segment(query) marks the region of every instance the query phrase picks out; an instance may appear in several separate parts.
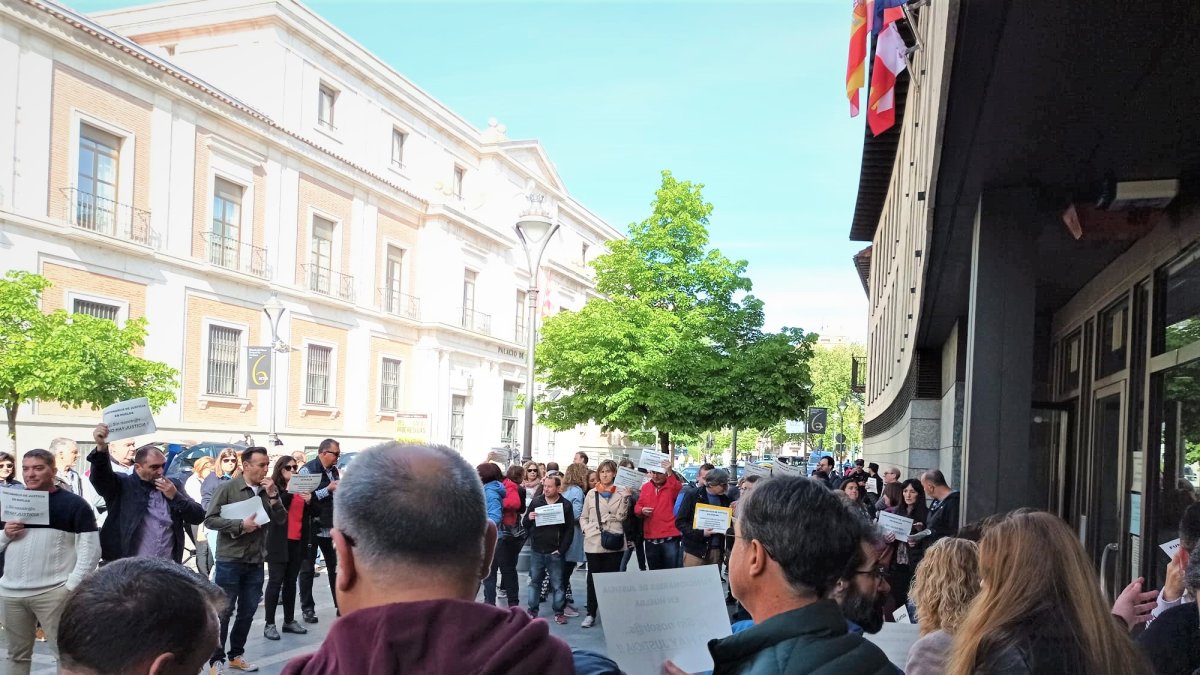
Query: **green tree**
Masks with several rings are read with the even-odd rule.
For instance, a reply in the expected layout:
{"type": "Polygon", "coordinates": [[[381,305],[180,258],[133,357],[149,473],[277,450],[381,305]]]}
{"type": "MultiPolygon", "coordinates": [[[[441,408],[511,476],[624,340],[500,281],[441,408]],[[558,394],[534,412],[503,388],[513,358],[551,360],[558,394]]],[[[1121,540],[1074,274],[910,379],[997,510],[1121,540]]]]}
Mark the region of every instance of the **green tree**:
{"type": "Polygon", "coordinates": [[[535,406],[546,425],[563,430],[590,421],[621,430],[653,429],[664,452],[670,447],[671,434],[691,434],[704,429],[763,426],[804,409],[809,399],[808,360],[815,337],[793,328],[774,334],[763,333],[762,303],[752,295],[745,261],[732,261],[708,246],[707,223],[713,207],[702,199],[701,186],[678,180],[665,170],[649,218],[630,226],[628,240],[610,242],[610,253],[593,260],[600,298],[591,298],[579,312],[564,312],[546,320],[537,350],[538,376],[548,385],[569,392],[553,401],[540,401],[535,406]]]}
{"type": "MultiPolygon", "coordinates": [[[[812,381],[813,406],[828,408],[827,429],[825,436],[812,436],[813,445],[823,439],[826,449],[832,449],[836,434],[844,431],[848,449],[860,444],[862,436],[863,404],[862,397],[851,389],[852,356],[864,354],[864,349],[861,345],[816,346],[813,357],[809,363],[812,381]],[[845,401],[847,406],[843,418],[838,406],[841,401],[845,401]]],[[[804,440],[804,435],[786,434],[783,423],[777,423],[767,431],[777,446],[789,440],[804,440]]]]}
{"type": "Polygon", "coordinates": [[[132,350],[144,345],[147,323],[144,318],[130,319],[119,329],[112,321],[81,314],[68,314],[62,310],[47,314],[39,309],[40,294],[51,285],[45,277],[21,271],[9,271],[0,282],[0,393],[7,416],[9,438],[15,450],[17,414],[21,404],[34,400],[55,401],[71,407],[89,406],[102,407],[119,401],[145,396],[155,412],[175,397],[177,371],[164,364],[133,356],[132,350]]]}

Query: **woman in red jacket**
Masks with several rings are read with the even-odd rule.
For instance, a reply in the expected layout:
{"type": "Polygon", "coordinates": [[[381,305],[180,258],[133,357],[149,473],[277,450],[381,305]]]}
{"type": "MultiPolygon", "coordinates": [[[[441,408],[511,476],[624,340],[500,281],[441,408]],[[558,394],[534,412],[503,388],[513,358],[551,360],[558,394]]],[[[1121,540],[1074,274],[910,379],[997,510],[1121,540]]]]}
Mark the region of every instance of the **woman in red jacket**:
{"type": "Polygon", "coordinates": [[[490,575],[484,581],[484,599],[487,604],[496,605],[496,583],[498,573],[509,607],[516,607],[520,605],[518,575],[516,569],[516,563],[527,536],[525,529],[521,523],[521,518],[526,506],[526,490],[521,484],[524,480],[524,468],[519,465],[512,465],[508,469],[503,480],[504,493],[501,520],[498,526],[498,538],[490,575]]]}

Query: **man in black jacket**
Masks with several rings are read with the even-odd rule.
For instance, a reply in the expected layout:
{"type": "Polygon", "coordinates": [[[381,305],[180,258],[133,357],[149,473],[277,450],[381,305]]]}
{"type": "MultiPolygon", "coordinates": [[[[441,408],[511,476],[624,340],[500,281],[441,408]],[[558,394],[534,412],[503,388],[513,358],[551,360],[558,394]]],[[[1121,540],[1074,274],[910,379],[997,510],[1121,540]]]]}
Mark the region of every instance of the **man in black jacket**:
{"type": "Polygon", "coordinates": [[[718,468],[708,472],[705,481],[705,487],[696,490],[684,496],[676,518],[676,525],[681,534],[684,567],[711,564],[721,565],[725,546],[725,531],[717,532],[709,529],[699,530],[693,527],[697,504],[703,499],[705,504],[729,508],[730,500],[726,493],[730,477],[726,470],[718,468]]]}
{"type": "Polygon", "coordinates": [[[180,481],[163,477],[166,459],[162,452],[152,445],[140,447],[134,455],[134,470],[132,474],[115,473],[109,456],[107,438],[109,432],[106,424],[99,424],[92,433],[97,447],[87,456],[91,466],[90,480],[97,493],[106,501],[108,512],[100,534],[102,557],[104,563],[127,557],[149,557],[182,562],[186,525],[197,525],[204,521],[205,510],[186,494],[180,481]]]}
{"type": "Polygon", "coordinates": [[[539,611],[539,599],[543,578],[549,573],[552,603],[556,622],[561,625],[568,622],[564,613],[566,602],[563,580],[563,557],[570,547],[574,534],[574,519],[571,505],[560,497],[561,477],[548,475],[542,482],[543,492],[534,497],[524,520],[524,526],[531,534],[530,581],[527,608],[530,615],[536,617],[539,611]],[[559,524],[538,524],[538,509],[548,506],[561,508],[563,512],[563,522],[559,524]]]}
{"type": "Polygon", "coordinates": [[[318,618],[315,613],[315,601],[312,594],[316,557],[319,550],[325,562],[329,586],[337,609],[336,581],[337,577],[337,554],[332,543],[331,531],[333,527],[334,497],[340,478],[337,462],[340,457],[340,444],[334,439],[328,438],[323,440],[319,446],[317,457],[303,466],[299,471],[300,475],[318,474],[322,476],[321,481],[305,508],[305,518],[310,522],[311,532],[306,544],[304,561],[301,565],[299,580],[299,591],[304,622],[317,624],[318,618]]]}
{"type": "Polygon", "coordinates": [[[925,527],[932,532],[925,545],[926,549],[939,539],[956,535],[959,528],[960,493],[949,486],[941,470],[934,469],[925,472],[921,478],[926,493],[933,500],[929,506],[928,522],[925,527]]]}

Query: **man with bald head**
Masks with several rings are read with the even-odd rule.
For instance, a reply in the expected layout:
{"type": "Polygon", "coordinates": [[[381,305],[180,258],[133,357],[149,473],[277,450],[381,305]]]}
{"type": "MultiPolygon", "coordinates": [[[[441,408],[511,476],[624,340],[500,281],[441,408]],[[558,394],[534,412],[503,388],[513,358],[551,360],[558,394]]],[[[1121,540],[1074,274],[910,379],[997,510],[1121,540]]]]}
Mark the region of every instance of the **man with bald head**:
{"type": "Polygon", "coordinates": [[[503,674],[573,672],[572,654],[567,644],[550,635],[546,621],[531,618],[519,607],[504,609],[475,602],[481,580],[489,575],[496,542],[496,527],[487,517],[482,487],[476,471],[456,451],[440,446],[412,446],[386,442],[356,455],[355,470],[344,475],[335,494],[334,525],[331,534],[339,561],[336,591],[342,618],[334,623],[320,649],[314,654],[293,659],[282,672],[295,675],[390,672],[401,662],[406,672],[503,674]],[[386,632],[387,640],[376,639],[386,632]]]}

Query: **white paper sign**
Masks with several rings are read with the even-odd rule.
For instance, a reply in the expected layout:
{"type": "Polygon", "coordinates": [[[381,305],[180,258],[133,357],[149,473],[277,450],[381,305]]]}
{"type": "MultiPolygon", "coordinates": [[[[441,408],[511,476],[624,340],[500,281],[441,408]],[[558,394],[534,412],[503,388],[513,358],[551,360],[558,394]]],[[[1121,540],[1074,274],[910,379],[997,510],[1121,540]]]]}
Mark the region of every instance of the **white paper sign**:
{"type": "Polygon", "coordinates": [[[32,490],[0,489],[0,520],[7,522],[20,522],[27,525],[49,525],[49,492],[32,490]]]}
{"type": "Polygon", "coordinates": [[[752,463],[748,463],[744,468],[744,475],[757,475],[763,478],[769,478],[771,475],[771,469],[764,466],[752,463]]]}
{"type": "Polygon", "coordinates": [[[631,674],[660,673],[665,660],[670,660],[683,671],[691,673],[711,671],[714,665],[707,647],[708,640],[730,636],[731,630],[717,566],[704,565],[677,569],[614,573],[599,573],[593,575],[606,643],[606,655],[615,660],[622,670],[631,674]]]}
{"type": "Polygon", "coordinates": [[[908,613],[907,606],[902,605],[894,611],[893,616],[897,624],[898,623],[912,624],[911,619],[908,613]]]}
{"type": "Polygon", "coordinates": [[[636,490],[640,489],[647,479],[647,475],[637,471],[626,467],[618,467],[617,474],[614,480],[615,488],[622,489],[628,488],[636,490]]]}
{"type": "Polygon", "coordinates": [[[220,514],[222,518],[233,520],[243,520],[251,515],[256,515],[256,523],[261,526],[269,524],[269,517],[262,504],[261,498],[257,495],[248,499],[238,502],[227,504],[221,507],[220,514]]]}
{"type": "Polygon", "coordinates": [[[562,503],[558,503],[535,508],[536,518],[534,519],[536,527],[565,524],[565,512],[562,503]]]}
{"type": "Polygon", "coordinates": [[[772,474],[776,476],[799,476],[803,475],[803,470],[801,466],[784,463],[780,462],[776,462],[773,466],[772,470],[772,474]]]}
{"type": "Polygon", "coordinates": [[[662,463],[670,459],[667,454],[651,449],[643,449],[641,455],[638,468],[656,472],[663,473],[664,469],[662,463]]]}
{"type": "Polygon", "coordinates": [[[696,504],[693,527],[698,530],[711,529],[719,533],[723,533],[731,526],[732,508],[701,504],[696,504]]]}
{"type": "Polygon", "coordinates": [[[1160,549],[1166,554],[1168,558],[1173,559],[1177,553],[1181,546],[1180,539],[1177,538],[1173,540],[1160,545],[1160,549]]]}
{"type": "Polygon", "coordinates": [[[867,493],[878,494],[878,485],[877,480],[873,477],[868,477],[868,478],[865,484],[867,493]]]}
{"type": "Polygon", "coordinates": [[[878,512],[878,523],[884,531],[893,533],[897,541],[907,542],[914,523],[913,519],[883,511],[878,512]]]}
{"type": "Polygon", "coordinates": [[[318,488],[322,479],[322,474],[294,474],[287,484],[287,491],[294,494],[312,492],[318,488]]]}
{"type": "Polygon", "coordinates": [[[110,442],[153,433],[157,430],[146,397],[116,403],[104,408],[102,412],[102,422],[108,426],[109,431],[107,439],[110,442]]]}

